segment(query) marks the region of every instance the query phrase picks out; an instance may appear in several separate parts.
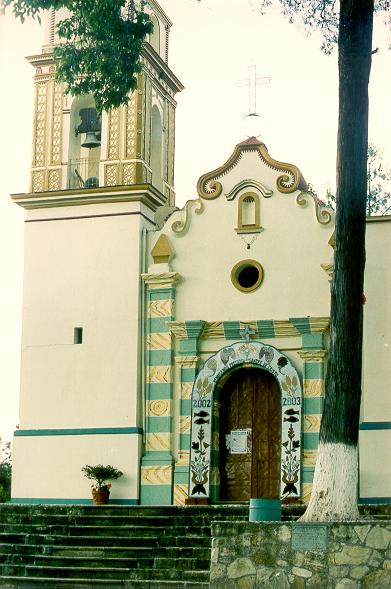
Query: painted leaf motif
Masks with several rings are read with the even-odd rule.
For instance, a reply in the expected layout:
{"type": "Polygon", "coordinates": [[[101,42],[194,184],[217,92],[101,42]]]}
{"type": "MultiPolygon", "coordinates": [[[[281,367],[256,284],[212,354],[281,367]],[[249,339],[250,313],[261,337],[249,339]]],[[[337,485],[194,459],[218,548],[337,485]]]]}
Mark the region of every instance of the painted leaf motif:
{"type": "Polygon", "coordinates": [[[292,378],[292,385],[295,389],[298,385],[298,381],[296,376],[294,375],[292,378]]]}

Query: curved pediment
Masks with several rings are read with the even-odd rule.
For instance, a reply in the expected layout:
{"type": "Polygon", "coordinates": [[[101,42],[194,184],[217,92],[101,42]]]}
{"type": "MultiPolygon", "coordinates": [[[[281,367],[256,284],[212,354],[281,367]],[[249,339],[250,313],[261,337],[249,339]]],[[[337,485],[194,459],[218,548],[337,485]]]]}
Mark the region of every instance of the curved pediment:
{"type": "Polygon", "coordinates": [[[254,136],[236,145],[232,155],[222,166],[202,176],[197,183],[197,190],[200,197],[204,199],[211,200],[217,198],[221,195],[223,187],[220,179],[236,167],[246,152],[255,152],[263,164],[272,169],[282,173],[277,177],[276,184],[276,188],[282,193],[292,193],[299,189],[302,190],[307,190],[307,185],[299,169],[294,165],[278,161],[270,157],[267,149],[264,143],[258,141],[254,136]]]}

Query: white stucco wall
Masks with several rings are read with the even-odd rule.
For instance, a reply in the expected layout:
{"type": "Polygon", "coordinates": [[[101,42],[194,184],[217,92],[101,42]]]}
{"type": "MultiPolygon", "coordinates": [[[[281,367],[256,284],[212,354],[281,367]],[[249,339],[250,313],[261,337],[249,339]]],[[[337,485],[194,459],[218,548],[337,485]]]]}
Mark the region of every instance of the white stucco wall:
{"type": "MultiPolygon", "coordinates": [[[[280,173],[269,168],[252,152],[246,152],[235,168],[219,179],[223,185],[222,195],[213,200],[203,200],[204,210],[199,216],[192,211],[190,226],[186,235],[178,236],[171,230],[174,221],[183,217],[183,213],[175,213],[166,223],[162,230],[169,238],[175,253],[170,268],[181,275],[182,280],[177,290],[176,320],[203,319],[208,321],[264,319],[286,319],[290,317],[329,316],[329,284],[327,275],[319,264],[331,262],[333,251],[328,242],[333,230],[332,224],[322,225],[318,223],[312,201],[304,207],[298,205],[296,201],[299,190],[291,194],[282,194],[277,191],[276,180],[280,173]],[[263,229],[249,249],[236,231],[238,196],[232,201],[227,201],[225,194],[244,178],[253,178],[275,193],[269,198],[260,197],[260,216],[263,229]],[[231,282],[231,270],[236,263],[247,258],[257,260],[264,268],[264,279],[262,285],[253,293],[243,293],[236,289],[231,282]]],[[[242,236],[250,242],[252,235],[242,236]]],[[[155,243],[160,233],[153,240],[151,246],[155,243]]]]}
{"type": "Polygon", "coordinates": [[[111,435],[20,436],[14,437],[14,455],[13,462],[12,495],[13,499],[61,499],[65,500],[80,499],[91,499],[91,481],[85,478],[80,469],[87,464],[112,464],[125,474],[119,479],[112,482],[110,499],[138,499],[138,470],[140,451],[139,435],[121,435],[109,434],[111,435]]]}
{"type": "MultiPolygon", "coordinates": [[[[141,260],[140,249],[140,231],[145,222],[139,215],[128,215],[74,218],[80,212],[74,206],[67,211],[69,219],[26,223],[22,356],[20,428],[112,427],[138,424],[141,418],[137,414],[137,392],[139,380],[140,346],[140,317],[139,313],[141,260]],[[74,327],[83,327],[83,344],[74,344],[74,327]]],[[[53,218],[58,216],[57,209],[51,209],[53,218]]],[[[93,216],[97,211],[91,206],[89,213],[93,216]]],[[[133,209],[135,205],[131,203],[129,213],[133,209]]],[[[119,207],[122,214],[125,205],[119,207]]]]}

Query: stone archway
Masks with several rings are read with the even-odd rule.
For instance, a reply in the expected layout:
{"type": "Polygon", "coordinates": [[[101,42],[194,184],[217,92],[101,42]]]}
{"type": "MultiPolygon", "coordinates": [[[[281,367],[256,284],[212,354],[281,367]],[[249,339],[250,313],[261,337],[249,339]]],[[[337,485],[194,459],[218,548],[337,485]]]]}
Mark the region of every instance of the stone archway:
{"type": "Polygon", "coordinates": [[[214,494],[212,489],[218,484],[217,473],[212,471],[212,452],[218,450],[213,434],[214,417],[213,404],[216,394],[216,389],[232,371],[240,367],[249,367],[260,368],[273,374],[277,381],[281,392],[281,451],[280,498],[294,497],[300,497],[301,451],[301,423],[302,391],[299,375],[288,357],[275,348],[260,342],[251,341],[249,342],[238,342],[223,348],[209,358],[197,376],[193,386],[192,399],[190,467],[189,497],[194,499],[199,498],[207,498],[214,494]]]}

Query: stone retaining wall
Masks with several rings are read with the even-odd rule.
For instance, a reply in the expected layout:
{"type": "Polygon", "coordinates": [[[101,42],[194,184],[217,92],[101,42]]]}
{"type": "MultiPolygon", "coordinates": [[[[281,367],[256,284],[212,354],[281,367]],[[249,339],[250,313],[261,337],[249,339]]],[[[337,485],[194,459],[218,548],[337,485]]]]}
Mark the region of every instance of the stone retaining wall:
{"type": "Polygon", "coordinates": [[[391,525],[389,521],[378,520],[343,523],[266,522],[262,523],[238,522],[216,522],[212,524],[211,589],[253,589],[266,587],[270,589],[305,589],[309,588],[324,589],[391,589],[391,525]]]}

